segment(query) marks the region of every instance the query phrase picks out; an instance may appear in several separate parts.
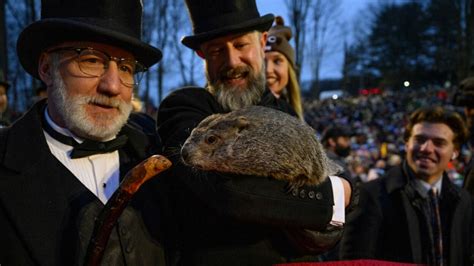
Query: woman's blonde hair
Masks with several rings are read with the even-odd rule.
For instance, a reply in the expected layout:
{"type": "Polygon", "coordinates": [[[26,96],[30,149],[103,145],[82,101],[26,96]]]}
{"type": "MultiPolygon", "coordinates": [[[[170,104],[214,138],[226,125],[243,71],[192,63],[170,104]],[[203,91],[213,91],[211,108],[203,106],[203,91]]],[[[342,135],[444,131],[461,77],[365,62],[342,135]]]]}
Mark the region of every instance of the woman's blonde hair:
{"type": "Polygon", "coordinates": [[[303,110],[301,96],[301,90],[297,77],[295,69],[293,68],[291,64],[288,64],[288,71],[289,76],[288,83],[286,87],[287,93],[287,98],[290,104],[294,109],[296,113],[301,120],[304,120],[303,110]]]}

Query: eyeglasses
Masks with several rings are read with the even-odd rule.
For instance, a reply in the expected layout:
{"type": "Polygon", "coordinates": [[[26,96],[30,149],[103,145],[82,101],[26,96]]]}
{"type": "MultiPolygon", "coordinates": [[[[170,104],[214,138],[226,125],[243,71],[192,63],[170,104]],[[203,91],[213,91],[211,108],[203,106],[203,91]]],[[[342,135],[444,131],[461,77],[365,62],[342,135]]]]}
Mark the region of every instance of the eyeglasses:
{"type": "Polygon", "coordinates": [[[129,58],[119,58],[111,56],[106,53],[90,47],[85,48],[67,47],[60,47],[47,51],[50,53],[70,50],[76,52],[77,56],[74,60],[77,64],[80,73],[72,73],[78,75],[86,75],[83,77],[100,77],[104,75],[109,66],[111,60],[115,61],[118,66],[118,74],[121,81],[125,86],[130,87],[137,86],[147,68],[137,61],[129,58]]]}

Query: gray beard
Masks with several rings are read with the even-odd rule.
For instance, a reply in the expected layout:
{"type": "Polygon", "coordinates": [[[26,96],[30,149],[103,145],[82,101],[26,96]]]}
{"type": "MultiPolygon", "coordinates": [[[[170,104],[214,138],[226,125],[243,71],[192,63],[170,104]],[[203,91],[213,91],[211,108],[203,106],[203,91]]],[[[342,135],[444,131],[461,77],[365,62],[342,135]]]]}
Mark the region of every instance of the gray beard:
{"type": "Polygon", "coordinates": [[[207,71],[206,72],[209,82],[208,87],[208,91],[213,94],[217,101],[223,108],[226,111],[232,111],[240,109],[244,107],[255,105],[259,102],[265,90],[265,84],[266,84],[264,64],[262,64],[262,68],[258,74],[249,67],[242,67],[248,72],[247,81],[247,87],[243,88],[239,86],[229,86],[223,83],[218,79],[214,81],[210,81],[207,71]]]}
{"type": "Polygon", "coordinates": [[[102,141],[108,140],[115,137],[126,122],[132,109],[132,103],[127,103],[117,97],[112,98],[105,95],[98,94],[93,96],[83,95],[70,96],[67,91],[65,84],[58,70],[53,72],[53,93],[51,93],[49,102],[54,105],[65,124],[66,128],[78,136],[84,138],[102,141]],[[116,107],[119,111],[119,115],[110,116],[106,114],[97,116],[92,118],[87,114],[86,105],[92,102],[116,107]]]}

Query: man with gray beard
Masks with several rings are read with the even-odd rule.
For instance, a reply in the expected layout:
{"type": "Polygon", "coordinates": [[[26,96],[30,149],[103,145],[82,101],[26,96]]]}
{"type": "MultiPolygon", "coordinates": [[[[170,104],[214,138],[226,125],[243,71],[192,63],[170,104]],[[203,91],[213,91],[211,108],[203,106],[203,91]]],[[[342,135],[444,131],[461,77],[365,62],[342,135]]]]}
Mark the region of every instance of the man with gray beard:
{"type": "MultiPolygon", "coordinates": [[[[0,130],[0,248],[0,265],[83,265],[88,244],[92,234],[96,217],[118,187],[121,180],[130,169],[159,149],[146,134],[126,123],[130,114],[133,88],[137,86],[144,71],[161,59],[161,51],[140,40],[141,30],[142,4],[140,0],[76,0],[62,1],[42,0],[42,19],[27,26],[20,35],[17,44],[18,57],[25,70],[33,76],[42,80],[47,86],[47,98],[38,102],[21,118],[10,127],[0,130]]],[[[102,261],[103,265],[165,265],[162,248],[145,225],[157,226],[159,221],[157,211],[148,209],[156,191],[146,183],[125,209],[111,233],[102,261]]]]}
{"type": "Polygon", "coordinates": [[[173,161],[173,165],[163,178],[169,188],[161,193],[162,201],[174,207],[165,213],[163,242],[169,265],[269,265],[301,259],[303,255],[315,255],[332,247],[328,243],[340,237],[341,233],[328,225],[334,217],[333,206],[340,206],[344,213],[344,198],[349,201],[351,188],[347,181],[335,182],[327,181],[316,187],[303,187],[300,193],[290,194],[285,193],[286,182],[252,176],[233,176],[228,174],[205,172],[185,166],[180,159],[179,150],[194,128],[209,115],[228,112],[252,105],[259,105],[273,108],[295,115],[294,111],[285,101],[277,99],[265,86],[264,55],[267,32],[273,21],[274,15],[260,16],[254,0],[215,1],[211,0],[187,0],[186,4],[193,24],[194,35],[183,37],[182,43],[196,52],[204,61],[208,84],[206,88],[188,87],[173,92],[160,104],[157,120],[158,132],[163,144],[163,153],[173,161]]]}

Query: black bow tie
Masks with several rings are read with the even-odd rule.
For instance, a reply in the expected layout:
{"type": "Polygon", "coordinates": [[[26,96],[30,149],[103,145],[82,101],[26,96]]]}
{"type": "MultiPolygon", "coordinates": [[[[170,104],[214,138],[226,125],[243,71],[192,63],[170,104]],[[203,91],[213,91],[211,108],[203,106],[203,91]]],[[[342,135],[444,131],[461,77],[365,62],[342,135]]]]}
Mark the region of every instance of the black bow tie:
{"type": "Polygon", "coordinates": [[[52,128],[47,121],[43,120],[43,126],[46,132],[52,137],[62,143],[74,147],[70,155],[72,159],[85,157],[97,154],[109,153],[119,149],[127,143],[128,139],[127,135],[122,135],[112,140],[105,142],[96,141],[87,139],[80,143],[79,143],[71,137],[63,135],[52,128]]]}

